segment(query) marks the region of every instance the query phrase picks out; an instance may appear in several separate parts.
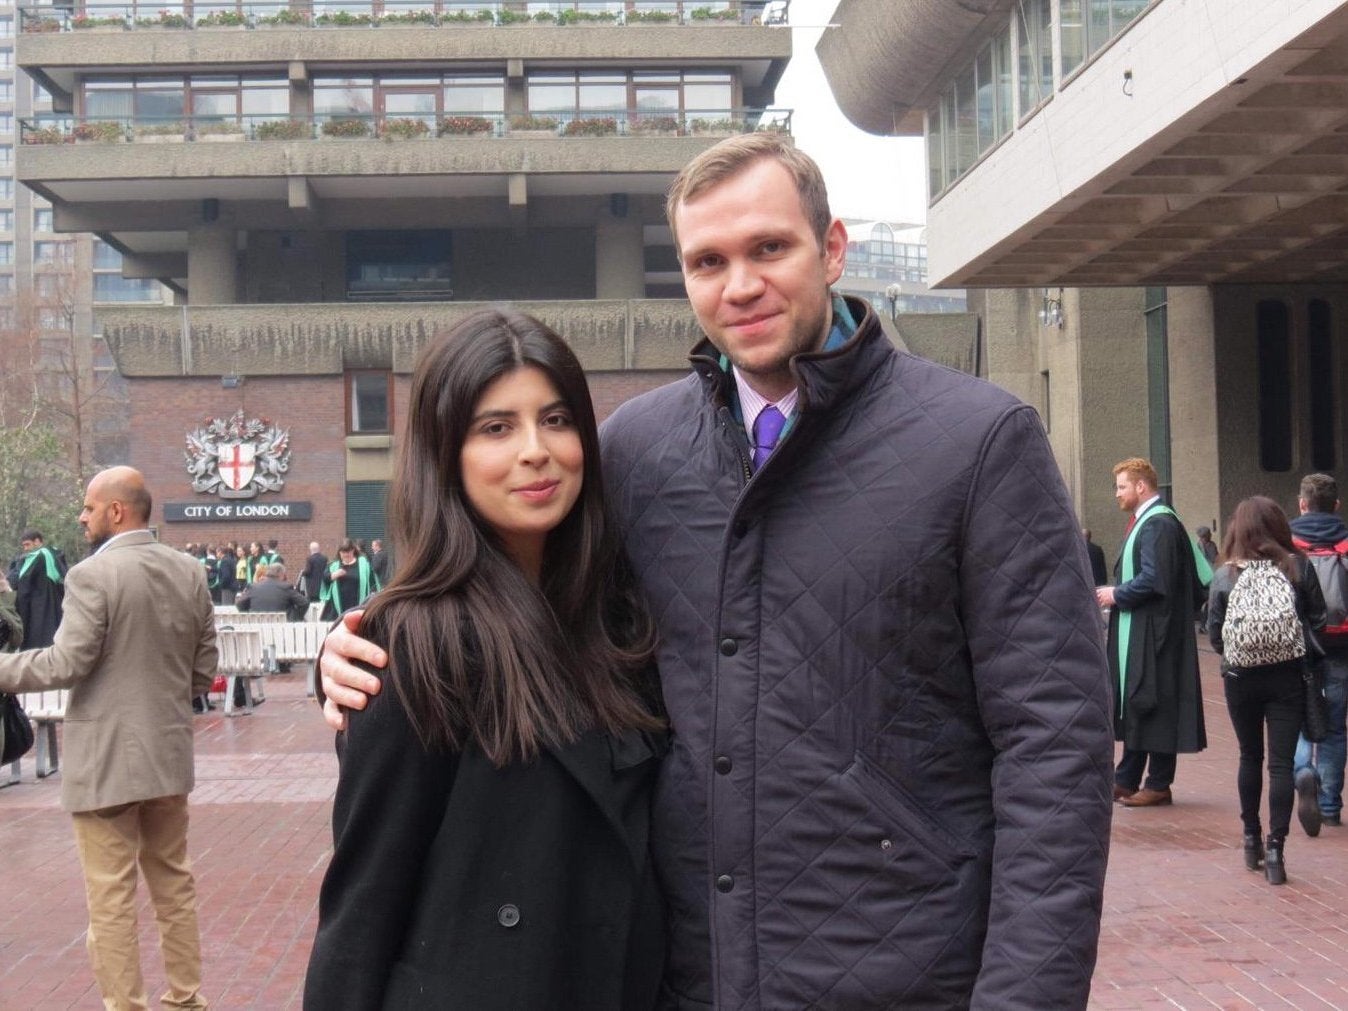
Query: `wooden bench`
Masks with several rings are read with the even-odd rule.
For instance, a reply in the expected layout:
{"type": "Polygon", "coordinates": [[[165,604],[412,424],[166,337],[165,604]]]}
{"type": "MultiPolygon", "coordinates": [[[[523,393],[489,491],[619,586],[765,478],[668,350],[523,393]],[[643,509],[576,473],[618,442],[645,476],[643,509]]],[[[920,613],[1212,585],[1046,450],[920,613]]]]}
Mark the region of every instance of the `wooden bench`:
{"type": "Polygon", "coordinates": [[[265,647],[276,663],[303,664],[307,666],[306,688],[309,695],[313,697],[315,679],[314,664],[329,627],[327,623],[306,621],[275,624],[261,627],[265,647]]]}
{"type": "MultiPolygon", "coordinates": [[[[35,737],[36,778],[42,779],[59,770],[59,752],[57,738],[57,724],[63,722],[70,689],[61,689],[42,692],[20,693],[18,697],[21,705],[32,723],[35,737]]],[[[4,785],[12,785],[20,782],[22,757],[9,765],[10,773],[4,785]]]]}

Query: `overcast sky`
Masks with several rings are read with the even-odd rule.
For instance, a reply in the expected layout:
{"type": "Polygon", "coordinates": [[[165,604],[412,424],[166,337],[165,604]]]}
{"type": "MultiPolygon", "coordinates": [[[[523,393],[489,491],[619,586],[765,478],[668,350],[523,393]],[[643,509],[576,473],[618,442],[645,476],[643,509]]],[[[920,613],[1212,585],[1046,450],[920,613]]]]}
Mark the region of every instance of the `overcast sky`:
{"type": "Polygon", "coordinates": [[[793,110],[792,131],[798,146],[818,161],[824,171],[833,212],[839,216],[919,223],[925,222],[924,157],[921,138],[879,138],[861,131],[850,123],[837,107],[815,53],[816,42],[837,5],[837,0],[791,0],[789,13],[793,34],[793,57],[776,91],[776,105],[793,110]]]}

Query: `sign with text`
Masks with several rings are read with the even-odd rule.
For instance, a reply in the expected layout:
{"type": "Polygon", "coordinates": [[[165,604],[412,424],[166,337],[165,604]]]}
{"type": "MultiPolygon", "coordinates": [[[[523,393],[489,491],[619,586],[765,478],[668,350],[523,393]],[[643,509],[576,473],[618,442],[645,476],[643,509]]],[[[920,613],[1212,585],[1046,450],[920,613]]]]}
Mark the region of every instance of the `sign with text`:
{"type": "Polygon", "coordinates": [[[184,502],[163,504],[165,522],[221,522],[255,520],[277,521],[296,520],[310,520],[312,516],[312,503],[307,501],[284,502],[238,501],[216,501],[212,502],[184,502]]]}

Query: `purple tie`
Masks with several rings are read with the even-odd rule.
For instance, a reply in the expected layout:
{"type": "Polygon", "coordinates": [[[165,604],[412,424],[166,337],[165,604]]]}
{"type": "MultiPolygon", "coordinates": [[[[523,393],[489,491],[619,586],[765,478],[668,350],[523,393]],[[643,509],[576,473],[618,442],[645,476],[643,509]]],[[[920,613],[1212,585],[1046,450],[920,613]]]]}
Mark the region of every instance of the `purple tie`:
{"type": "Polygon", "coordinates": [[[769,405],[760,412],[754,423],[754,444],[753,465],[755,470],[760,468],[771,453],[779,438],[785,423],[785,417],[777,407],[769,405]]]}

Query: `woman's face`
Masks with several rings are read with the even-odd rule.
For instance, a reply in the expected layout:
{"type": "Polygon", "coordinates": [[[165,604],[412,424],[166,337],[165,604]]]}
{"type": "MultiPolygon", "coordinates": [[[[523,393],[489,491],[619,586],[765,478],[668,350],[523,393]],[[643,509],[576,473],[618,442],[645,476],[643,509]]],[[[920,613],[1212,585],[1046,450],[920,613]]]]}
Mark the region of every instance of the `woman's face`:
{"type": "Polygon", "coordinates": [[[461,477],[467,499],[479,516],[492,527],[518,565],[536,579],[539,574],[546,535],[563,521],[576,502],[582,489],[584,453],[571,411],[544,371],[527,365],[501,376],[488,386],[477,401],[460,454],[461,477]]]}

